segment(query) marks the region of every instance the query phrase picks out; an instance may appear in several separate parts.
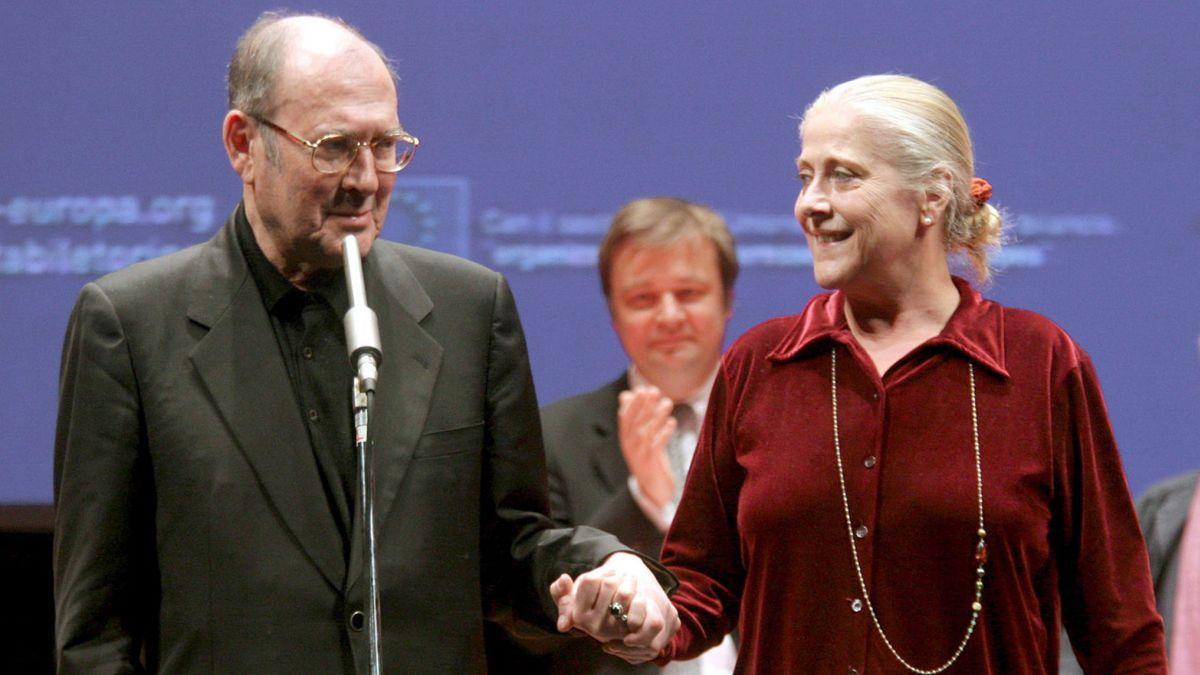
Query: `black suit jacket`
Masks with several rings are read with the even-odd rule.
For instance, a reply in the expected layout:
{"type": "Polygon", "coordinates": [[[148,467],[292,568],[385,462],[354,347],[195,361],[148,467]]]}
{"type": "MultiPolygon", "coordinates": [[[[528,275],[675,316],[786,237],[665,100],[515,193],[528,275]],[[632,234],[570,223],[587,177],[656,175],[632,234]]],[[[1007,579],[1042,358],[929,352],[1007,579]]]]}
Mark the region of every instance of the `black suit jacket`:
{"type": "Polygon", "coordinates": [[[1191,472],[1162,481],[1153,486],[1137,501],[1137,512],[1146,540],[1158,610],[1163,617],[1169,655],[1181,557],[1181,545],[1190,507],[1196,490],[1200,472],[1191,472]]]}
{"type": "MultiPolygon", "coordinates": [[[[159,670],[173,672],[360,672],[366,667],[365,634],[351,628],[351,616],[363,607],[361,525],[355,524],[351,557],[347,561],[270,321],[237,242],[232,219],[210,242],[103,277],[83,288],[69,323],[63,355],[55,461],[56,531],[55,535],[56,635],[60,671],[96,673],[159,670]]],[[[379,240],[365,262],[367,296],[380,318],[383,357],[374,415],[384,671],[389,672],[483,672],[483,617],[515,615],[554,630],[547,586],[560,572],[581,573],[619,546],[613,538],[588,529],[551,531],[535,398],[523,336],[511,294],[502,276],[465,260],[379,240]]]]}
{"type": "MultiPolygon", "coordinates": [[[[551,516],[562,526],[589,525],[611,532],[639,552],[657,559],[663,543],[663,535],[645,515],[634,500],[628,488],[629,472],[620,448],[617,424],[618,395],[629,388],[627,376],[623,376],[595,390],[559,401],[542,409],[542,418],[550,482],[551,516]]],[[[651,664],[632,666],[604,653],[590,641],[577,639],[549,657],[548,671],[555,673],[656,673],[659,669],[651,664]]]]}

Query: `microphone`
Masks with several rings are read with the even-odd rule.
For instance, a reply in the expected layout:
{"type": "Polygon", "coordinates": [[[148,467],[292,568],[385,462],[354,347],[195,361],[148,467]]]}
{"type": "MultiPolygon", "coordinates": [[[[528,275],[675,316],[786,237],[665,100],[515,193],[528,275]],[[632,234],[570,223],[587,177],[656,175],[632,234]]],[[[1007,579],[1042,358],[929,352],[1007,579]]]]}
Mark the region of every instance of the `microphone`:
{"type": "Polygon", "coordinates": [[[374,392],[382,355],[377,316],[367,305],[360,253],[356,238],[348,234],[343,240],[344,267],[350,300],[350,307],[343,320],[349,358],[364,392],[374,392]]]}

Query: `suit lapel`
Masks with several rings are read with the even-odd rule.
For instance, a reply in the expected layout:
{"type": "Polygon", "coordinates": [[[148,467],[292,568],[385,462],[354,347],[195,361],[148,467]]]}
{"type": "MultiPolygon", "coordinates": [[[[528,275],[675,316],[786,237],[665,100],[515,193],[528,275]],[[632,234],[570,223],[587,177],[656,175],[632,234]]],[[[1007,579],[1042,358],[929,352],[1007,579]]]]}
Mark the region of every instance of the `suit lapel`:
{"type": "Polygon", "coordinates": [[[597,412],[588,431],[591,435],[590,445],[590,460],[598,478],[609,491],[615,491],[625,486],[629,476],[629,471],[621,451],[617,425],[618,397],[620,393],[628,388],[627,375],[623,375],[598,391],[599,398],[591,408],[597,412]]]}
{"type": "Polygon", "coordinates": [[[209,244],[197,274],[193,277],[188,312],[189,319],[210,329],[191,350],[191,361],[267,495],[307,555],[336,590],[341,588],[346,571],[338,529],[325,497],[312,450],[291,387],[275,336],[256,285],[250,276],[235,238],[232,220],[209,244]]]}
{"type": "MultiPolygon", "coordinates": [[[[370,423],[372,427],[375,477],[375,524],[377,532],[381,531],[395,501],[425,424],[443,355],[443,348],[419,325],[433,310],[433,303],[399,253],[397,245],[380,241],[373,246],[364,270],[365,284],[368,302],[379,318],[382,357],[373,414],[370,423]]],[[[356,505],[350,557],[349,590],[362,574],[362,527],[360,510],[356,505]]]]}

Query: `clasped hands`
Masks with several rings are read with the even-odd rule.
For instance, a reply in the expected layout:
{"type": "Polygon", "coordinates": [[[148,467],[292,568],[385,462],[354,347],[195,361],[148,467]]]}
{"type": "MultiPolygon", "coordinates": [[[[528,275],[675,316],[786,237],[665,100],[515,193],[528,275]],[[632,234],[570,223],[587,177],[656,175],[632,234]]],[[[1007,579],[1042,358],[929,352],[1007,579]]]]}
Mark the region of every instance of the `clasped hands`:
{"type": "Polygon", "coordinates": [[[574,579],[564,573],[551,585],[550,592],[558,608],[557,628],[561,633],[576,629],[586,633],[601,643],[604,651],[634,664],[650,661],[658,656],[679,627],[679,615],[656,579],[639,557],[629,553],[615,553],[608,557],[601,566],[574,579]]]}

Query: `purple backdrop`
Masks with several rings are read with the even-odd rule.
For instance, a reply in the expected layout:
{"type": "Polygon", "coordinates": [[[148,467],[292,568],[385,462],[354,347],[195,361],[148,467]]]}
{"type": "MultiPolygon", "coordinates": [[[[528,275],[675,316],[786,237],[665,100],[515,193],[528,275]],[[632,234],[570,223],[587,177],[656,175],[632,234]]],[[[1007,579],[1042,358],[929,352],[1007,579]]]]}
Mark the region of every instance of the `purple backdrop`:
{"type": "MultiPolygon", "coordinates": [[[[405,3],[327,3],[319,9],[347,17],[395,57],[401,77],[401,118],[424,142],[415,163],[399,179],[387,237],[456,252],[507,272],[517,292],[543,403],[598,385],[625,365],[608,323],[594,269],[594,246],[614,209],[632,197],[670,193],[710,204],[730,218],[747,268],[738,286],[731,336],[768,317],[798,311],[816,289],[790,208],[795,195],[796,116],[823,87],[864,73],[904,72],[935,82],[957,99],[973,129],[979,168],[1013,218],[1015,237],[989,296],[1047,314],[1065,328],[1095,357],[1133,488],[1200,464],[1195,438],[1200,382],[1197,354],[1200,226],[1196,179],[1200,149],[1200,5],[1193,3],[904,3],[891,7],[783,2],[709,6],[693,2],[533,3],[488,4],[425,0],[405,3]]],[[[8,11],[0,53],[0,116],[6,128],[0,171],[0,504],[49,502],[58,359],[66,319],[79,286],[110,268],[211,237],[241,193],[219,144],[224,68],[238,33],[263,9],[240,3],[97,3],[8,11]]]]}

